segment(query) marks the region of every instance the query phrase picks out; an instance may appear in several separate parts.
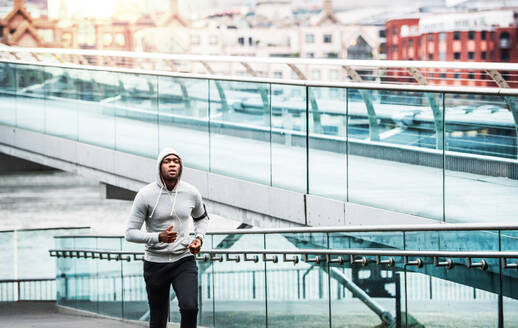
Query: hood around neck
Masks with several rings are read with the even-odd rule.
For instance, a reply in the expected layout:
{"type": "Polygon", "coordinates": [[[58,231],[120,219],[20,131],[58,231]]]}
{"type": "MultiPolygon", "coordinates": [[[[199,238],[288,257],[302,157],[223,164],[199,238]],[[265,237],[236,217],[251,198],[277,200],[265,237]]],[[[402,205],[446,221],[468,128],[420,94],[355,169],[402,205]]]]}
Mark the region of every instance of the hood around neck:
{"type": "MultiPolygon", "coordinates": [[[[161,188],[167,189],[166,185],[165,185],[161,176],[161,163],[164,158],[170,155],[175,155],[179,158],[181,162],[181,157],[178,152],[174,149],[170,147],[162,149],[157,158],[156,167],[156,181],[157,185],[161,188]]],[[[176,184],[175,188],[177,187],[180,181],[183,170],[183,164],[182,162],[181,164],[181,168],[178,176],[178,180],[176,184]]]]}

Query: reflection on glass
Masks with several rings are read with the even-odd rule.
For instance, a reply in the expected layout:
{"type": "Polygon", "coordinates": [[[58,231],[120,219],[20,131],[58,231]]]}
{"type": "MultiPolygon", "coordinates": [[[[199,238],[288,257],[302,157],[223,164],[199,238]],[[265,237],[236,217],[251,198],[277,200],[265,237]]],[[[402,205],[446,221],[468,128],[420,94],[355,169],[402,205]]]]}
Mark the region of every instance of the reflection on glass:
{"type": "Polygon", "coordinates": [[[15,126],[16,124],[16,89],[15,66],[10,64],[2,63],[0,67],[0,122],[8,125],[15,126]]]}
{"type": "Polygon", "coordinates": [[[349,201],[410,214],[439,219],[443,218],[442,190],[443,186],[442,171],[442,95],[426,93],[398,93],[348,89],[348,169],[348,195],[349,201]]]}
{"type": "MultiPolygon", "coordinates": [[[[351,264],[349,258],[345,258],[345,264],[332,263],[330,267],[331,277],[331,317],[332,327],[342,327],[342,322],[349,322],[353,326],[375,326],[381,324],[384,319],[386,323],[394,322],[397,315],[401,316],[400,308],[396,306],[397,302],[404,305],[402,301],[404,297],[404,276],[401,272],[401,268],[396,266],[378,265],[375,257],[366,257],[368,265],[356,264],[351,264]],[[368,302],[372,302],[377,305],[380,310],[376,312],[367,306],[368,302]],[[367,294],[367,300],[358,297],[360,290],[367,294]]],[[[375,249],[379,248],[398,249],[404,249],[404,234],[400,232],[358,232],[354,233],[329,233],[329,249],[375,249]]],[[[401,263],[401,258],[394,257],[395,261],[401,263]]]]}
{"type": "Polygon", "coordinates": [[[453,222],[463,222],[516,221],[518,210],[518,181],[513,169],[517,164],[517,151],[516,122],[512,112],[518,110],[515,98],[509,97],[480,96],[475,99],[469,96],[454,94],[446,94],[446,116],[445,120],[446,138],[445,207],[446,221],[453,222]]]}
{"type": "Polygon", "coordinates": [[[45,133],[75,140],[77,137],[77,111],[85,104],[78,100],[79,93],[76,88],[83,85],[85,80],[90,83],[88,70],[80,70],[66,69],[55,67],[48,67],[45,72],[50,75],[44,85],[45,93],[45,133]]]}
{"type": "MultiPolygon", "coordinates": [[[[275,327],[285,327],[289,326],[304,327],[311,321],[311,327],[329,327],[329,279],[327,262],[323,261],[318,264],[311,262],[306,262],[299,256],[299,262],[295,265],[291,262],[284,262],[282,255],[278,255],[278,263],[266,262],[267,280],[268,326],[275,327]]],[[[327,234],[319,233],[294,233],[290,234],[266,234],[266,249],[279,249],[294,250],[298,248],[309,249],[327,249],[327,234]]]]}
{"type": "Polygon", "coordinates": [[[283,188],[300,192],[306,192],[306,115],[305,110],[306,106],[305,91],[305,87],[299,86],[277,85],[272,85],[271,114],[272,133],[271,138],[272,165],[271,180],[272,186],[283,188]]]}
{"type": "MultiPolygon", "coordinates": [[[[407,319],[409,323],[414,320],[426,326],[464,326],[493,327],[498,325],[498,295],[500,290],[499,273],[499,263],[497,259],[484,259],[489,264],[488,269],[484,271],[477,268],[468,268],[465,259],[451,259],[455,265],[450,269],[433,265],[433,258],[422,258],[424,263],[423,267],[406,266],[407,306],[407,319]],[[456,311],[451,311],[452,307],[456,311]]],[[[499,249],[498,233],[490,231],[451,231],[435,232],[406,232],[406,249],[456,251],[474,251],[481,250],[490,251],[499,249]]],[[[473,259],[473,262],[477,262],[481,259],[473,259]]],[[[448,259],[441,258],[440,262],[448,259]]]]}
{"type": "MultiPolygon", "coordinates": [[[[96,260],[97,270],[97,292],[99,314],[102,314],[121,318],[124,316],[123,307],[122,268],[122,261],[116,261],[96,260]]],[[[97,242],[97,248],[107,250],[122,250],[121,239],[117,237],[109,238],[98,237],[97,242]]]]}
{"type": "MultiPolygon", "coordinates": [[[[56,259],[56,303],[59,305],[74,307],[76,306],[75,296],[76,294],[74,287],[74,278],[76,275],[76,263],[74,259],[61,257],[56,259]]],[[[55,238],[55,249],[74,249],[74,238],[55,238]]]]}
{"type": "MultiPolygon", "coordinates": [[[[91,259],[79,258],[81,259],[74,259],[76,272],[75,274],[69,282],[75,291],[76,308],[91,312],[98,312],[98,304],[96,296],[97,294],[97,263],[91,259]]],[[[93,237],[76,237],[74,240],[74,249],[97,249],[97,238],[93,237]]]]}
{"type": "Polygon", "coordinates": [[[316,195],[337,199],[345,201],[347,196],[347,149],[346,138],[347,134],[346,101],[346,90],[334,88],[315,88],[311,87],[308,91],[309,99],[308,103],[309,136],[309,170],[308,174],[309,184],[309,193],[316,195]]]}
{"type": "Polygon", "coordinates": [[[125,152],[155,158],[158,154],[158,84],[157,77],[145,75],[119,73],[120,97],[110,103],[110,108],[114,111],[115,119],[115,146],[117,150],[125,152]]]}
{"type": "Polygon", "coordinates": [[[81,74],[81,79],[78,78],[73,81],[76,92],[77,105],[75,109],[77,113],[77,117],[78,141],[86,143],[101,146],[110,149],[115,149],[115,107],[114,102],[121,98],[119,82],[117,73],[98,71],[86,71],[81,74]]]}
{"type": "Polygon", "coordinates": [[[229,176],[269,185],[270,181],[270,88],[268,84],[242,82],[210,81],[210,117],[211,171],[229,176]]]}
{"type": "MultiPolygon", "coordinates": [[[[503,304],[504,327],[513,327],[518,326],[518,270],[509,268],[502,268],[502,282],[503,304]]],[[[514,230],[500,232],[501,248],[502,251],[517,251],[518,235],[518,231],[514,230]]],[[[508,259],[507,261],[509,264],[517,262],[517,259],[508,259]]]]}
{"type": "Polygon", "coordinates": [[[49,76],[45,71],[45,68],[41,66],[25,65],[14,65],[16,70],[16,112],[17,126],[23,128],[40,132],[45,132],[45,83],[49,76]]]}
{"type": "MultiPolygon", "coordinates": [[[[204,273],[211,276],[201,280],[207,282],[212,280],[213,284],[213,293],[215,324],[216,327],[243,327],[243,325],[250,327],[266,327],[266,307],[265,303],[266,297],[265,264],[260,260],[256,263],[252,261],[245,261],[243,257],[238,264],[232,261],[212,262],[213,271],[204,273]]],[[[260,234],[255,235],[243,235],[233,236],[217,235],[213,236],[213,248],[238,249],[240,250],[264,248],[264,236],[260,234]]]]}
{"type": "Polygon", "coordinates": [[[182,157],[182,161],[186,166],[198,169],[205,170],[209,170],[209,135],[208,131],[209,107],[209,101],[208,80],[175,78],[169,77],[161,77],[158,79],[159,89],[159,143],[160,149],[167,147],[172,147],[178,151],[182,157]]]}
{"type": "MultiPolygon", "coordinates": [[[[149,311],[147,296],[143,274],[143,262],[133,260],[129,262],[123,261],[122,264],[123,290],[122,294],[124,299],[124,318],[131,320],[143,320],[147,322],[149,311]]],[[[130,243],[122,239],[122,250],[130,252],[143,252],[144,248],[142,244],[130,243]]]]}
{"type": "MultiPolygon", "coordinates": [[[[14,232],[12,231],[2,231],[0,234],[0,263],[2,263],[2,270],[0,270],[0,280],[13,279],[15,270],[14,265],[15,261],[14,260],[15,253],[14,232]]],[[[5,291],[6,294],[10,291],[4,286],[1,286],[5,291]]]]}

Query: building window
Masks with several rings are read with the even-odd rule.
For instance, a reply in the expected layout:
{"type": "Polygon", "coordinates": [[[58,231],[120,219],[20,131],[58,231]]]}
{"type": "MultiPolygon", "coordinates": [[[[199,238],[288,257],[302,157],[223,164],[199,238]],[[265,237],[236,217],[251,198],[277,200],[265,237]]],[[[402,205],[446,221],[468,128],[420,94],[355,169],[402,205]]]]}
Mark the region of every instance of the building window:
{"type": "Polygon", "coordinates": [[[487,59],[487,55],[486,51],[482,51],[484,52],[481,52],[481,58],[482,60],[486,60],[487,59]]]}
{"type": "Polygon", "coordinates": [[[445,79],[446,77],[446,73],[440,73],[440,77],[441,79],[445,79]]]}
{"type": "Polygon", "coordinates": [[[487,33],[486,31],[482,31],[481,34],[481,38],[482,40],[486,40],[487,38],[487,33]]]}
{"type": "Polygon", "coordinates": [[[124,46],[126,42],[125,43],[125,38],[123,33],[117,33],[115,36],[115,43],[119,46],[124,46]]]}
{"type": "Polygon", "coordinates": [[[314,35],[312,34],[306,34],[305,37],[305,42],[308,43],[314,43],[314,35]]]}
{"type": "Polygon", "coordinates": [[[471,40],[475,40],[475,32],[473,31],[469,31],[468,34],[468,39],[471,40]]]}
{"type": "Polygon", "coordinates": [[[509,61],[510,57],[509,53],[509,49],[502,49],[500,50],[501,54],[500,52],[500,57],[502,61],[509,61]]]}
{"type": "Polygon", "coordinates": [[[439,35],[439,40],[442,41],[446,41],[447,37],[447,36],[445,32],[441,32],[439,35]]]}
{"type": "Polygon", "coordinates": [[[328,52],[330,53],[326,53],[326,57],[329,58],[338,58],[338,54],[335,52],[328,52]]]}
{"type": "Polygon", "coordinates": [[[475,59],[475,52],[468,52],[468,59],[473,60],[475,59]]]}
{"type": "Polygon", "coordinates": [[[283,72],[281,71],[275,71],[274,74],[274,78],[281,79],[283,78],[283,72]]]}
{"type": "Polygon", "coordinates": [[[212,45],[217,45],[218,41],[218,39],[216,35],[210,35],[209,38],[209,44],[212,45]]]}
{"type": "Polygon", "coordinates": [[[454,55],[454,59],[456,60],[460,60],[461,56],[461,53],[459,52],[455,52],[454,55]]]}
{"type": "Polygon", "coordinates": [[[113,41],[113,37],[111,33],[104,33],[103,38],[103,45],[105,46],[109,46],[111,45],[113,41]]]}
{"type": "Polygon", "coordinates": [[[200,43],[200,35],[196,34],[192,34],[194,35],[191,35],[191,44],[194,45],[199,45],[200,43]]]}
{"type": "Polygon", "coordinates": [[[381,38],[385,38],[385,31],[386,30],[382,29],[380,30],[379,31],[379,37],[381,38]]]}
{"type": "Polygon", "coordinates": [[[393,53],[397,53],[398,49],[397,45],[394,45],[392,48],[393,53]]]}
{"type": "Polygon", "coordinates": [[[333,81],[336,80],[338,80],[338,70],[336,69],[333,69],[329,70],[329,79],[333,81]]]}
{"type": "Polygon", "coordinates": [[[428,56],[428,60],[433,60],[433,53],[429,53],[428,56]]]}
{"type": "Polygon", "coordinates": [[[251,46],[253,43],[252,37],[249,37],[248,40],[249,45],[251,46]]]}
{"type": "Polygon", "coordinates": [[[393,27],[392,29],[392,33],[393,35],[397,35],[397,27],[393,27]]]}
{"type": "Polygon", "coordinates": [[[439,60],[442,61],[446,61],[446,53],[444,52],[440,52],[439,55],[439,60]]]}
{"type": "Polygon", "coordinates": [[[475,79],[475,74],[473,72],[469,72],[468,77],[468,79],[472,79],[471,80],[475,79]]]}
{"type": "Polygon", "coordinates": [[[321,74],[320,70],[316,69],[315,69],[313,70],[312,71],[312,79],[315,80],[319,80],[321,76],[321,74]]]}
{"type": "Polygon", "coordinates": [[[460,73],[454,73],[454,79],[460,79],[460,73]]]}
{"type": "Polygon", "coordinates": [[[323,37],[323,42],[326,43],[332,43],[332,35],[330,34],[324,34],[323,37]]]}
{"type": "Polygon", "coordinates": [[[238,44],[242,46],[244,45],[244,37],[239,37],[238,40],[238,44]]]}
{"type": "Polygon", "coordinates": [[[428,41],[433,41],[434,40],[434,36],[433,33],[429,33],[428,36],[428,41]]]}
{"type": "Polygon", "coordinates": [[[460,33],[459,31],[455,31],[453,34],[453,40],[460,40],[460,33]]]}
{"type": "Polygon", "coordinates": [[[309,58],[314,58],[314,53],[310,52],[306,54],[306,57],[309,58]]]}
{"type": "Polygon", "coordinates": [[[409,48],[413,48],[414,43],[413,39],[410,39],[408,42],[408,46],[409,48]]]}

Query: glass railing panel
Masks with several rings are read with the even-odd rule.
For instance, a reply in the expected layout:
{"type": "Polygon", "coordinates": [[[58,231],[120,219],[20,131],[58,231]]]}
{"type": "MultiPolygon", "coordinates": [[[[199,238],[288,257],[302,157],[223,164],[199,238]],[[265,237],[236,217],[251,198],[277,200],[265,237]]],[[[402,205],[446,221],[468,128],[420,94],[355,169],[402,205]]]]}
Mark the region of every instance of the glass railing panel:
{"type": "Polygon", "coordinates": [[[120,94],[119,98],[110,103],[115,115],[115,126],[116,150],[125,152],[155,158],[158,154],[158,80],[157,76],[134,74],[119,73],[120,94]]]}
{"type": "Polygon", "coordinates": [[[443,189],[442,166],[443,161],[442,140],[442,95],[431,93],[385,91],[348,89],[348,197],[349,201],[395,211],[437,219],[443,219],[443,210],[442,193],[443,189]]]}
{"type": "Polygon", "coordinates": [[[307,170],[306,165],[306,88],[301,86],[277,85],[272,85],[271,108],[271,123],[272,127],[271,144],[271,167],[271,182],[272,186],[296,191],[306,193],[307,170]]]}
{"type": "MultiPolygon", "coordinates": [[[[245,261],[241,255],[241,261],[237,264],[232,261],[213,261],[211,265],[212,271],[207,270],[203,272],[201,264],[198,271],[202,274],[201,282],[212,283],[213,288],[207,288],[207,294],[211,289],[213,294],[204,301],[208,305],[212,298],[214,303],[214,323],[216,327],[242,327],[245,321],[247,327],[266,327],[266,287],[265,264],[260,258],[257,263],[253,261],[245,261]]],[[[250,235],[213,235],[213,248],[221,248],[242,250],[264,248],[264,234],[252,234],[250,235]]]]}
{"type": "Polygon", "coordinates": [[[159,143],[160,149],[167,147],[172,147],[177,150],[182,157],[183,164],[189,167],[204,170],[209,170],[209,149],[210,151],[208,126],[209,114],[209,99],[208,80],[165,77],[158,77],[159,93],[159,143]]]}
{"type": "Polygon", "coordinates": [[[309,193],[312,194],[347,201],[347,155],[346,140],[347,136],[346,95],[346,89],[332,88],[322,88],[310,87],[308,90],[309,101],[308,99],[309,146],[308,165],[309,193]]]}
{"type": "Polygon", "coordinates": [[[20,65],[15,65],[16,73],[16,118],[18,127],[41,132],[45,132],[45,84],[49,76],[45,71],[45,67],[32,65],[20,65]]]}
{"type": "MultiPolygon", "coordinates": [[[[70,284],[75,291],[75,308],[86,311],[99,313],[99,306],[97,298],[98,289],[97,282],[97,265],[98,260],[81,258],[75,258],[73,259],[75,266],[75,275],[69,278],[70,280],[70,284]]],[[[97,249],[97,237],[74,237],[74,249],[97,249]]]]}
{"type": "MultiPolygon", "coordinates": [[[[284,327],[291,326],[302,327],[311,321],[311,327],[329,327],[329,283],[328,266],[321,255],[321,261],[317,264],[313,262],[305,262],[303,256],[298,255],[299,263],[285,262],[282,255],[278,255],[278,263],[266,261],[267,289],[267,315],[269,327],[284,327]]],[[[323,233],[292,233],[288,234],[266,234],[266,248],[278,250],[315,249],[327,249],[328,244],[327,235],[323,233]]],[[[293,259],[293,255],[288,255],[286,259],[293,259]]],[[[309,260],[316,256],[310,255],[309,260]]],[[[274,255],[268,255],[269,259],[274,255]]]]}
{"type": "Polygon", "coordinates": [[[0,122],[8,125],[15,126],[16,124],[16,88],[15,65],[4,63],[0,64],[0,109],[0,122]]]}
{"type": "MultiPolygon", "coordinates": [[[[503,304],[503,327],[518,327],[518,270],[516,269],[502,267],[502,282],[503,304]]],[[[516,252],[518,249],[518,231],[514,230],[500,231],[501,249],[503,251],[511,251],[516,252]]],[[[518,264],[518,259],[508,259],[506,263],[513,264],[518,264]]]]}
{"type": "Polygon", "coordinates": [[[27,279],[52,278],[56,276],[56,267],[55,258],[49,256],[48,250],[54,248],[55,244],[54,236],[75,235],[89,232],[90,228],[51,228],[47,229],[36,229],[18,230],[16,234],[17,238],[17,262],[18,266],[17,270],[19,279],[27,279]],[[29,262],[25,259],[31,259],[29,262]]]}
{"type": "Polygon", "coordinates": [[[78,111],[82,107],[92,105],[78,100],[79,92],[75,89],[89,79],[84,77],[89,75],[88,71],[84,70],[79,70],[67,69],[56,67],[47,67],[45,73],[49,75],[45,82],[44,88],[45,94],[45,133],[70,139],[76,140],[78,133],[78,111]]]}
{"type": "Polygon", "coordinates": [[[115,149],[115,117],[116,107],[115,103],[121,98],[121,92],[117,73],[98,71],[83,71],[80,75],[84,78],[73,77],[73,81],[77,95],[78,104],[75,106],[78,117],[77,125],[78,131],[78,141],[111,149],[115,149]]]}
{"type": "MultiPolygon", "coordinates": [[[[452,261],[453,267],[435,265],[433,257],[422,257],[423,266],[410,265],[406,266],[407,306],[406,319],[408,323],[416,321],[425,326],[462,326],[495,327],[498,323],[498,295],[500,291],[500,272],[498,259],[484,258],[473,258],[471,262],[476,263],[483,260],[489,265],[485,271],[478,268],[468,268],[466,258],[438,258],[439,262],[452,261]]],[[[444,231],[440,232],[406,232],[406,248],[411,250],[472,251],[497,251],[499,247],[498,233],[490,231],[444,231]]],[[[409,258],[410,262],[417,259],[409,258]]]]}
{"type": "MultiPolygon", "coordinates": [[[[402,310],[396,306],[397,302],[401,304],[404,297],[404,281],[400,273],[401,265],[390,266],[376,263],[376,257],[367,256],[365,264],[359,263],[351,264],[348,256],[342,256],[344,264],[330,263],[331,327],[342,327],[344,322],[348,322],[352,326],[375,326],[382,323],[382,318],[388,324],[395,321],[399,311],[400,316],[402,310]],[[363,298],[359,296],[362,292],[367,295],[363,298]],[[368,305],[375,305],[373,308],[368,305]]],[[[404,249],[404,234],[400,232],[359,232],[355,233],[329,233],[329,249],[335,249],[404,249]]],[[[401,257],[392,257],[396,263],[401,263],[401,257]]],[[[360,261],[364,258],[360,256],[356,256],[355,260],[360,261]]],[[[337,260],[338,256],[333,256],[332,260],[337,260]]],[[[380,259],[386,261],[389,257],[380,259]]]]}
{"type": "MultiPolygon", "coordinates": [[[[2,263],[2,270],[0,270],[0,280],[9,280],[14,278],[15,271],[14,264],[15,266],[14,259],[15,256],[14,251],[15,247],[14,240],[14,231],[0,231],[0,263],[2,263]]],[[[15,301],[15,289],[16,287],[14,283],[0,283],[0,302],[15,301]]]]}
{"type": "MultiPolygon", "coordinates": [[[[143,261],[133,259],[133,256],[130,262],[122,261],[123,290],[124,310],[124,318],[130,320],[142,320],[147,321],[149,318],[149,308],[147,300],[147,295],[145,283],[143,276],[143,261]]],[[[122,251],[127,252],[144,252],[145,244],[130,243],[122,239],[122,251]]]]}
{"type": "Polygon", "coordinates": [[[270,164],[271,160],[270,135],[270,84],[244,82],[210,81],[210,146],[211,156],[210,163],[212,172],[269,185],[270,181],[270,164]]]}
{"type": "Polygon", "coordinates": [[[450,222],[469,221],[474,222],[495,221],[515,221],[518,210],[518,180],[516,174],[518,145],[516,136],[517,126],[512,110],[518,111],[515,98],[507,97],[484,96],[480,95],[475,98],[471,96],[455,94],[446,94],[446,115],[445,120],[446,138],[445,205],[446,220],[450,222]]]}
{"type": "Polygon", "coordinates": [[[15,243],[14,241],[15,235],[14,231],[0,231],[0,263],[2,263],[2,270],[0,270],[0,280],[14,279],[15,269],[15,243]]]}
{"type": "MultiPolygon", "coordinates": [[[[119,318],[124,317],[124,307],[122,281],[122,265],[121,261],[96,260],[97,270],[97,295],[99,311],[98,313],[119,318]]],[[[121,239],[117,237],[111,237],[109,238],[97,237],[97,248],[103,250],[121,250],[121,239]]]]}
{"type": "MultiPolygon", "coordinates": [[[[76,266],[76,260],[69,257],[61,257],[56,259],[56,303],[63,306],[76,307],[77,304],[76,299],[76,293],[74,281],[74,277],[77,275],[76,266]]],[[[75,238],[55,238],[55,249],[74,249],[75,245],[75,238]]]]}
{"type": "MultiPolygon", "coordinates": [[[[203,327],[214,327],[214,274],[213,267],[210,262],[197,261],[198,271],[198,326],[203,327]]],[[[213,249],[213,235],[206,235],[203,244],[202,250],[213,249]]]]}

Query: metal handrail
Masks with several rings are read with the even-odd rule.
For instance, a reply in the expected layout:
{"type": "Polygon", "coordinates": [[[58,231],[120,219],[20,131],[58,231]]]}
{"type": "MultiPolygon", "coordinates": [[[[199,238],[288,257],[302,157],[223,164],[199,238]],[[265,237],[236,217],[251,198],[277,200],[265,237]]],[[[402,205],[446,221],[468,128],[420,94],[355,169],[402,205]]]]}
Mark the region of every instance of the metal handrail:
{"type": "Polygon", "coordinates": [[[118,51],[94,50],[55,48],[33,48],[10,47],[6,48],[1,48],[0,52],[12,53],[13,52],[22,53],[74,55],[135,58],[144,59],[161,59],[192,62],[239,63],[289,64],[312,65],[339,66],[345,66],[374,68],[378,67],[383,68],[430,68],[437,69],[442,68],[446,69],[483,70],[495,70],[518,71],[518,64],[512,63],[484,62],[458,62],[436,61],[411,61],[389,60],[367,60],[333,59],[297,58],[234,56],[224,56],[190,55],[140,52],[118,51]]]}
{"type": "MultiPolygon", "coordinates": [[[[248,229],[228,230],[207,232],[206,235],[261,234],[301,233],[331,233],[370,232],[406,232],[429,231],[493,231],[518,230],[518,224],[505,222],[503,223],[449,223],[427,224],[411,224],[389,225],[367,225],[345,226],[321,227],[290,227],[282,228],[248,229]]],[[[120,235],[106,235],[82,234],[80,235],[66,235],[56,236],[53,238],[125,238],[120,235]]]]}
{"type": "MultiPolygon", "coordinates": [[[[394,266],[396,262],[395,257],[402,257],[404,266],[412,266],[421,267],[425,264],[421,258],[433,258],[433,264],[438,267],[442,266],[449,270],[456,264],[451,258],[466,258],[466,267],[486,270],[489,266],[485,259],[489,258],[500,259],[504,269],[518,269],[518,260],[514,263],[508,263],[507,259],[518,259],[518,251],[449,251],[415,250],[379,249],[303,249],[283,250],[254,249],[246,250],[220,249],[202,250],[196,259],[203,262],[214,261],[223,262],[224,260],[238,263],[241,255],[246,259],[249,254],[257,255],[255,262],[260,261],[278,263],[281,254],[284,262],[292,262],[295,266],[299,261],[297,256],[302,256],[304,263],[345,263],[366,265],[370,262],[380,265],[394,266]],[[369,260],[367,256],[376,257],[376,261],[369,260]],[[482,259],[478,262],[473,262],[472,259],[482,259]],[[446,261],[440,261],[439,258],[446,258],[446,261]],[[409,258],[417,258],[410,262],[409,258]],[[228,255],[238,255],[232,258],[228,255]],[[295,255],[289,258],[285,255],[295,255]],[[315,256],[310,259],[310,255],[315,256]],[[345,259],[340,256],[345,256],[345,259]],[[266,256],[273,255],[273,257],[266,256]]],[[[122,261],[143,260],[143,252],[109,251],[81,249],[50,249],[49,253],[51,257],[66,258],[86,258],[122,261]]]]}
{"type": "Polygon", "coordinates": [[[125,73],[183,78],[221,81],[261,83],[283,85],[290,85],[312,87],[346,88],[368,90],[398,91],[463,94],[489,95],[500,96],[518,96],[518,89],[514,88],[474,87],[432,86],[434,85],[407,85],[387,84],[364,82],[337,82],[282,79],[251,77],[244,77],[210,74],[185,73],[148,70],[140,69],[86,65],[32,62],[20,60],[14,60],[0,59],[0,63],[20,64],[25,65],[74,69],[102,71],[107,72],[125,73]]]}
{"type": "Polygon", "coordinates": [[[30,282],[49,281],[54,281],[57,279],[55,278],[33,278],[29,279],[6,279],[0,280],[0,284],[5,283],[9,283],[26,282],[30,282]]]}

